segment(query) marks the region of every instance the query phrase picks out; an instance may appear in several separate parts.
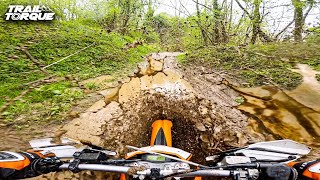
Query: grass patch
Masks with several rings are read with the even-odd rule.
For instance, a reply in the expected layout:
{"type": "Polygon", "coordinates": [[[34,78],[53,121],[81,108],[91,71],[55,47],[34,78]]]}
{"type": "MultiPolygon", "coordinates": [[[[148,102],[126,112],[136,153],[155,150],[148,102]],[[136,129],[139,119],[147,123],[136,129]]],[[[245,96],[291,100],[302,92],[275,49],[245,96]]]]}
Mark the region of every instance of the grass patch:
{"type": "MultiPolygon", "coordinates": [[[[0,49],[0,107],[6,103],[7,101],[16,97],[28,87],[23,84],[38,80],[46,76],[26,57],[26,55],[16,47],[25,46],[32,56],[36,59],[44,66],[48,65],[80,50],[94,43],[91,47],[52,66],[46,69],[50,74],[54,74],[58,76],[71,76],[76,78],[81,81],[90,78],[102,75],[118,75],[125,72],[129,69],[135,67],[137,63],[141,61],[143,56],[151,52],[156,51],[156,47],[145,44],[137,47],[126,50],[123,48],[126,43],[131,43],[136,40],[134,37],[128,37],[120,35],[116,33],[107,33],[102,27],[79,21],[75,21],[61,22],[57,21],[49,23],[25,22],[8,22],[0,19],[0,36],[1,40],[0,49]]],[[[34,117],[32,121],[42,121],[43,117],[53,119],[57,115],[67,111],[72,103],[83,96],[83,92],[73,90],[74,84],[70,81],[66,80],[62,82],[44,85],[37,88],[8,108],[3,114],[6,122],[14,122],[15,119],[26,114],[41,114],[42,117],[34,117]]],[[[95,85],[89,85],[89,89],[95,90],[95,85]]]]}
{"type": "Polygon", "coordinates": [[[66,81],[56,83],[44,85],[36,89],[25,96],[7,109],[4,113],[6,118],[5,122],[9,124],[13,124],[17,125],[24,124],[30,122],[34,123],[35,122],[47,122],[53,119],[58,123],[64,119],[61,115],[67,112],[74,102],[84,96],[83,91],[79,89],[73,88],[71,82],[66,81]],[[18,120],[14,118],[18,116],[22,116],[18,120]]]}
{"type": "Polygon", "coordinates": [[[179,54],[176,58],[178,62],[178,63],[182,64],[186,63],[187,59],[187,53],[181,53],[183,54],[179,54]]]}
{"type": "Polygon", "coordinates": [[[190,63],[205,64],[212,68],[219,70],[228,71],[237,76],[243,79],[251,86],[256,86],[269,84],[271,80],[276,83],[285,88],[289,89],[297,86],[301,81],[302,77],[297,73],[292,72],[289,68],[293,68],[294,64],[284,61],[278,58],[271,58],[263,56],[257,55],[247,50],[240,50],[234,47],[220,46],[213,47],[208,47],[194,51],[185,55],[184,60],[179,60],[186,64],[190,63]]]}

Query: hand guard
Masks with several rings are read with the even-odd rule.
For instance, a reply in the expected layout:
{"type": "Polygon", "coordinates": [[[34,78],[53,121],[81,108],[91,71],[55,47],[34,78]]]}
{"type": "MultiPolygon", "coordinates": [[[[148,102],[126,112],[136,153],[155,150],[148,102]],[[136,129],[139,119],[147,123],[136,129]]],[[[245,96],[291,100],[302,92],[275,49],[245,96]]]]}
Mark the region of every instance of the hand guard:
{"type": "Polygon", "coordinates": [[[48,154],[44,154],[40,151],[29,151],[27,152],[14,153],[12,152],[0,152],[0,179],[20,179],[38,176],[39,175],[59,170],[59,166],[63,163],[52,153],[48,154]]]}
{"type": "Polygon", "coordinates": [[[288,165],[294,168],[295,168],[298,173],[298,179],[315,179],[319,180],[320,178],[320,159],[316,160],[307,162],[290,162],[288,165]]]}

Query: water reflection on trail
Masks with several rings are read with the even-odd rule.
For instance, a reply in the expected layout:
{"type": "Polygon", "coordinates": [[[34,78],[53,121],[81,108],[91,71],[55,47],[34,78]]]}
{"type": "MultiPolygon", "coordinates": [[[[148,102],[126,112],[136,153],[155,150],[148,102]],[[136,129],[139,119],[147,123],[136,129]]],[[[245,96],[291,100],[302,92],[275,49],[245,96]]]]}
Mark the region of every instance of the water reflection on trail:
{"type": "Polygon", "coordinates": [[[249,128],[258,136],[264,135],[267,140],[283,138],[287,138],[307,144],[314,147],[320,147],[320,84],[315,77],[318,72],[313,70],[308,65],[300,64],[293,71],[300,73],[303,77],[303,83],[295,89],[291,91],[284,91],[272,86],[265,86],[253,88],[237,88],[238,91],[242,93],[246,100],[243,104],[238,107],[240,109],[256,117],[249,120],[249,128]]]}

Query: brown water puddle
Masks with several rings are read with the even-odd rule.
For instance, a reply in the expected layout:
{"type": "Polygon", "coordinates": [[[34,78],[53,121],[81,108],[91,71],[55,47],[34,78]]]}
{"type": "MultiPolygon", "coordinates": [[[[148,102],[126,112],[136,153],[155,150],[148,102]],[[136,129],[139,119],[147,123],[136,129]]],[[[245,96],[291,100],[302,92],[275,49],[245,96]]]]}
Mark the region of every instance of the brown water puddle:
{"type": "Polygon", "coordinates": [[[318,72],[311,69],[308,65],[302,64],[298,64],[296,69],[292,70],[299,73],[303,76],[303,83],[295,89],[291,91],[284,91],[272,86],[265,86],[253,88],[237,88],[238,91],[243,93],[243,97],[247,100],[237,108],[250,114],[254,117],[249,120],[249,128],[253,131],[258,132],[257,136],[263,134],[267,140],[285,138],[290,139],[304,143],[314,147],[320,147],[320,84],[315,77],[318,72]]]}

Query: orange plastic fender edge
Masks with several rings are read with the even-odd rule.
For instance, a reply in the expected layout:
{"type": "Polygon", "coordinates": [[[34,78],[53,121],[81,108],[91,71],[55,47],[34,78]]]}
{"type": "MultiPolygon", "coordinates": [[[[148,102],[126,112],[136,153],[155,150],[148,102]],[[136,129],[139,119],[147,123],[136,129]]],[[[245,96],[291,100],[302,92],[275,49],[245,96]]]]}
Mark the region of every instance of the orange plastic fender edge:
{"type": "Polygon", "coordinates": [[[155,120],[157,121],[153,122],[152,127],[151,141],[150,144],[151,146],[155,145],[156,138],[159,131],[162,129],[164,134],[167,145],[167,146],[172,147],[172,137],[171,130],[172,126],[173,126],[171,121],[167,120],[155,120]]]}

